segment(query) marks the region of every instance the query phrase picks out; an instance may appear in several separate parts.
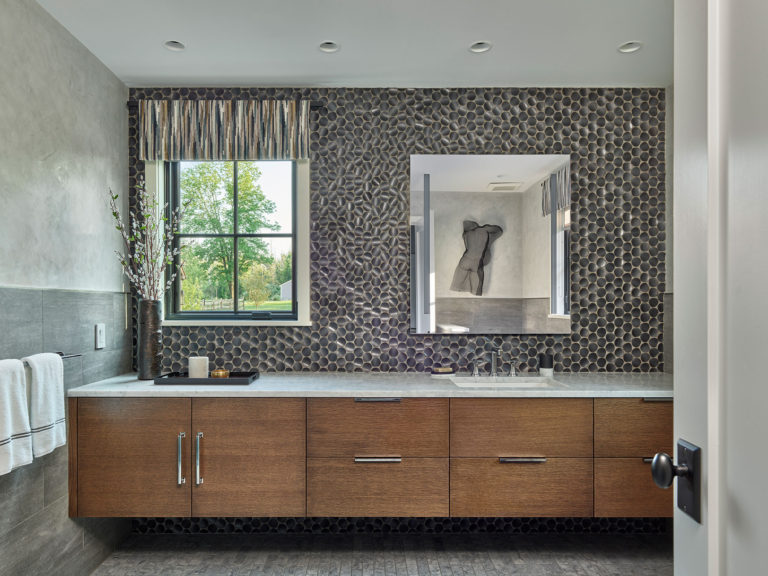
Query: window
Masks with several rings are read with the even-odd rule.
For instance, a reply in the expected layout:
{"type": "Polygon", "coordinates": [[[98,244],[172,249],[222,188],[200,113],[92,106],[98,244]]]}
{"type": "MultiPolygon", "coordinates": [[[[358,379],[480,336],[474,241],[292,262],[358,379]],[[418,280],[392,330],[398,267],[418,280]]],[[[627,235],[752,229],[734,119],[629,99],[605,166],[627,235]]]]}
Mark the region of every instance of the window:
{"type": "Polygon", "coordinates": [[[559,208],[552,210],[550,216],[551,270],[551,306],[550,315],[555,316],[564,316],[570,314],[570,267],[571,263],[570,244],[571,221],[570,200],[570,186],[569,167],[552,174],[550,178],[550,206],[559,208]],[[562,195],[562,199],[558,199],[558,195],[562,195]]]}
{"type": "Polygon", "coordinates": [[[230,321],[252,321],[256,323],[295,323],[302,318],[299,294],[308,294],[308,274],[301,274],[302,263],[309,261],[299,240],[301,226],[297,188],[297,161],[183,161],[167,163],[165,177],[169,209],[181,208],[182,215],[177,245],[181,252],[179,273],[172,288],[166,296],[166,324],[187,323],[221,324],[230,321]]]}

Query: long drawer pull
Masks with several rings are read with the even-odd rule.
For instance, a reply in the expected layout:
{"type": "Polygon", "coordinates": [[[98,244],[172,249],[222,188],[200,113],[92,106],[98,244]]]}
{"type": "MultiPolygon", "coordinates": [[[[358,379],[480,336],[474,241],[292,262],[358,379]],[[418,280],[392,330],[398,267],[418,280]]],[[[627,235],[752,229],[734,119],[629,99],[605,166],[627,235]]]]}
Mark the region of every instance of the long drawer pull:
{"type": "Polygon", "coordinates": [[[539,463],[546,463],[548,458],[542,457],[499,457],[499,463],[504,464],[516,464],[539,463]]]}
{"type": "Polygon", "coordinates": [[[203,479],[200,472],[200,459],[201,439],[204,436],[202,432],[198,432],[196,435],[196,461],[195,465],[196,469],[195,474],[195,480],[197,487],[203,483],[203,479]]]}
{"type": "Polygon", "coordinates": [[[648,464],[652,463],[653,459],[652,457],[648,457],[646,458],[642,458],[643,462],[648,464]]]}
{"type": "Polygon", "coordinates": [[[645,397],[641,400],[644,402],[651,403],[656,403],[673,402],[673,397],[645,397]]]}
{"type": "Polygon", "coordinates": [[[400,403],[402,398],[391,397],[356,397],[353,401],[360,403],[400,403]]]}
{"type": "Polygon", "coordinates": [[[402,463],[402,458],[398,457],[355,457],[354,460],[355,463],[402,463]]]}
{"type": "Polygon", "coordinates": [[[182,474],[182,441],[185,436],[185,432],[180,432],[177,437],[177,485],[181,485],[185,484],[185,478],[182,474]]]}

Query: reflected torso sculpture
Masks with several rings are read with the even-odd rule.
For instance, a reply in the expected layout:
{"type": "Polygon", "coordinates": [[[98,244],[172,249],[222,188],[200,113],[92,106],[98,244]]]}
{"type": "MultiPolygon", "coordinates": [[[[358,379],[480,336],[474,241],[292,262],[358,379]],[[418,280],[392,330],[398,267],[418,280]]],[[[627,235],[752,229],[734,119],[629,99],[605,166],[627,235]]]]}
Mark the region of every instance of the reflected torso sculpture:
{"type": "Polygon", "coordinates": [[[451,291],[469,292],[474,295],[481,296],[483,291],[484,275],[484,268],[490,261],[490,246],[503,232],[501,227],[494,225],[481,225],[473,221],[463,221],[463,236],[465,251],[458,264],[450,287],[451,291]]]}

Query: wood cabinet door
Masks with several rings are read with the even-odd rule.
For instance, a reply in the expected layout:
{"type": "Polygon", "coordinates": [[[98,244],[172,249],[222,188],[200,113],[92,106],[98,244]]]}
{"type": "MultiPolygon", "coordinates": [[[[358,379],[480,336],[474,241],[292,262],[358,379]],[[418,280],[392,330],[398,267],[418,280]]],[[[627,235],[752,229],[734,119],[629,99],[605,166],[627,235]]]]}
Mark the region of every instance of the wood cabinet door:
{"type": "Polygon", "coordinates": [[[449,438],[449,401],[445,398],[309,398],[307,416],[308,426],[308,457],[400,456],[405,457],[447,457],[449,438]]]}
{"type": "Polygon", "coordinates": [[[450,429],[450,447],[451,457],[495,457],[518,456],[568,457],[592,458],[593,453],[593,400],[580,398],[487,398],[453,398],[451,402],[450,429]]]}
{"type": "Polygon", "coordinates": [[[147,516],[176,517],[190,516],[190,414],[191,400],[187,398],[79,398],[77,404],[77,442],[76,446],[77,484],[77,516],[116,517],[147,516]],[[178,460],[181,459],[181,477],[183,482],[179,483],[178,460]],[[185,435],[179,443],[180,433],[185,435]]]}
{"type": "Polygon", "coordinates": [[[200,517],[209,516],[304,516],[306,489],[306,402],[304,398],[195,398],[192,405],[192,473],[189,481],[192,485],[192,515],[200,517]],[[199,485],[197,473],[198,441],[199,445],[199,485]]]}
{"type": "Polygon", "coordinates": [[[590,517],[593,513],[593,462],[591,458],[555,458],[537,463],[503,463],[497,458],[455,458],[450,461],[450,514],[455,517],[590,517]]]}
{"type": "Polygon", "coordinates": [[[651,477],[650,464],[641,458],[596,458],[594,463],[595,485],[595,517],[673,517],[673,489],[664,490],[656,486],[651,477]]]}
{"type": "Polygon", "coordinates": [[[651,457],[661,450],[673,455],[673,401],[647,401],[641,398],[599,398],[594,401],[594,415],[595,457],[651,457]]]}

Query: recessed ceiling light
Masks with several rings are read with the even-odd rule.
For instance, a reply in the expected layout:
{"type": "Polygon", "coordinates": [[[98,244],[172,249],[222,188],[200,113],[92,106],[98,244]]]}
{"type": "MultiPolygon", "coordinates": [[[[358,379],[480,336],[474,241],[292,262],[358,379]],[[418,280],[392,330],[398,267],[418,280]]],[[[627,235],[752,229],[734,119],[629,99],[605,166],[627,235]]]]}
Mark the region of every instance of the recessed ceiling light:
{"type": "Polygon", "coordinates": [[[474,53],[481,53],[488,52],[492,47],[492,43],[485,41],[479,41],[470,45],[469,50],[474,53]]]}
{"type": "Polygon", "coordinates": [[[637,52],[643,47],[643,43],[639,41],[628,41],[618,46],[617,50],[621,53],[627,54],[637,52]]]}
{"type": "Polygon", "coordinates": [[[335,42],[331,41],[324,41],[319,46],[319,50],[326,53],[334,53],[340,51],[340,45],[335,42]]]}
{"type": "Polygon", "coordinates": [[[184,44],[178,41],[172,40],[164,42],[164,47],[169,50],[178,52],[182,51],[186,48],[184,44]]]}

